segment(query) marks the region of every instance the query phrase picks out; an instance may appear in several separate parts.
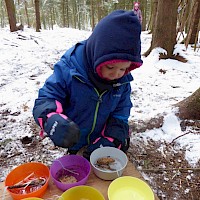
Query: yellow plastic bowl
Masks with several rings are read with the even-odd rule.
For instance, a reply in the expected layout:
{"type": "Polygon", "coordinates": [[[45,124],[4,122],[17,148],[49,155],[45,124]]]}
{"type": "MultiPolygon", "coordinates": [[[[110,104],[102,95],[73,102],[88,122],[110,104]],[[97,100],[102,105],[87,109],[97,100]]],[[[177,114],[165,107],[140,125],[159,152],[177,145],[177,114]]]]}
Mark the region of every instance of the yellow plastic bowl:
{"type": "Polygon", "coordinates": [[[84,186],[86,185],[82,186],[76,186],[67,190],[63,193],[59,199],[60,200],[105,200],[105,199],[101,193],[96,189],[92,187],[88,186],[84,186]]]}
{"type": "Polygon", "coordinates": [[[121,199],[128,200],[154,200],[154,194],[148,184],[141,180],[141,179],[129,176],[125,176],[116,179],[113,181],[111,183],[108,188],[108,196],[109,200],[123,200],[121,199]]]}

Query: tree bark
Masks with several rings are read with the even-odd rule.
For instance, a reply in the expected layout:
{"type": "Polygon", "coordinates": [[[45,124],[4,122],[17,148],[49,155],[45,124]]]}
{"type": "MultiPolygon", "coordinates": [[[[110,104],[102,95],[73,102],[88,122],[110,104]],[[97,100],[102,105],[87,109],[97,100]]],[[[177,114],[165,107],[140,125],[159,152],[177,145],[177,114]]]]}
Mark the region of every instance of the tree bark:
{"type": "Polygon", "coordinates": [[[149,52],[153,49],[157,47],[161,47],[167,51],[167,55],[161,55],[160,57],[165,59],[168,58],[174,58],[173,54],[174,46],[176,43],[176,32],[177,16],[177,12],[178,0],[167,0],[169,1],[163,0],[159,0],[158,3],[158,7],[156,17],[156,21],[155,26],[153,31],[152,40],[151,46],[149,52]]]}
{"type": "Polygon", "coordinates": [[[94,9],[94,4],[93,0],[91,0],[90,4],[91,2],[91,24],[92,30],[93,30],[95,26],[95,22],[94,9]]]}
{"type": "Polygon", "coordinates": [[[5,0],[7,10],[9,21],[10,27],[10,31],[13,32],[18,30],[16,24],[16,15],[14,1],[12,0],[5,0]]]}
{"type": "Polygon", "coordinates": [[[1,15],[1,21],[0,19],[1,23],[1,28],[3,28],[7,25],[5,23],[6,19],[5,21],[5,16],[4,3],[2,0],[0,3],[0,14],[1,12],[0,17],[1,15]]]}
{"type": "Polygon", "coordinates": [[[35,0],[35,7],[36,21],[36,32],[40,32],[41,27],[40,16],[40,5],[39,7],[40,0],[35,0]]]}
{"type": "Polygon", "coordinates": [[[196,40],[196,38],[198,35],[198,26],[200,19],[200,0],[196,0],[194,3],[194,5],[192,11],[193,14],[191,16],[191,21],[190,28],[188,34],[186,38],[186,46],[187,48],[188,44],[195,44],[196,40]]]}
{"type": "Polygon", "coordinates": [[[176,105],[179,109],[179,111],[178,116],[182,119],[183,119],[200,120],[200,88],[193,93],[193,94],[182,101],[176,104],[175,107],[176,105]]]}
{"type": "Polygon", "coordinates": [[[24,3],[25,14],[26,16],[28,28],[30,28],[30,22],[29,18],[27,5],[27,1],[25,0],[24,3]]]}

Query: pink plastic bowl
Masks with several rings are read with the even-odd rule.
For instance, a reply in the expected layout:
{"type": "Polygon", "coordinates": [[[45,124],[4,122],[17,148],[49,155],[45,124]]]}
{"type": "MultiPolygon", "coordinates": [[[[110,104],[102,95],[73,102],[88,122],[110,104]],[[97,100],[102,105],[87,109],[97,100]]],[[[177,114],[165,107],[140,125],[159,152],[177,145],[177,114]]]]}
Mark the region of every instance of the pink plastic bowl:
{"type": "Polygon", "coordinates": [[[54,183],[60,190],[64,191],[75,186],[83,185],[87,182],[91,169],[90,163],[88,160],[81,156],[77,155],[67,155],[58,159],[53,162],[50,168],[50,173],[54,183]],[[61,174],[63,175],[64,172],[64,175],[73,176],[77,179],[77,182],[73,183],[63,183],[59,181],[61,174]],[[77,173],[78,174],[74,174],[67,171],[64,168],[71,170],[77,173]]]}

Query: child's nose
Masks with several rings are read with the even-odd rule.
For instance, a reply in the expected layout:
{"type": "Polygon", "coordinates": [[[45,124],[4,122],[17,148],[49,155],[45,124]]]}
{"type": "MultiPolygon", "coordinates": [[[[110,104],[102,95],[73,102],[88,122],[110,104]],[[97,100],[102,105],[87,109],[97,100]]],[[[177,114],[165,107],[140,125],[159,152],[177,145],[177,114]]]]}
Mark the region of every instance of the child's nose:
{"type": "Polygon", "coordinates": [[[122,74],[120,70],[118,71],[116,71],[115,74],[115,79],[121,78],[122,74]]]}

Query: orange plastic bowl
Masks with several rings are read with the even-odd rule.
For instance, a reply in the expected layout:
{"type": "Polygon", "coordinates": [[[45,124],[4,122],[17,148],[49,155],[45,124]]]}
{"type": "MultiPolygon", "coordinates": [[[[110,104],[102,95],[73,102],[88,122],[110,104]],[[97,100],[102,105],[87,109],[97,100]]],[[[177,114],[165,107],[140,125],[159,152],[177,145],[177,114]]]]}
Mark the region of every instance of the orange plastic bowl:
{"type": "Polygon", "coordinates": [[[8,191],[14,200],[18,200],[30,197],[39,197],[43,196],[47,188],[50,177],[50,173],[49,168],[45,165],[41,163],[37,162],[29,162],[31,163],[26,163],[19,166],[12,170],[7,176],[5,181],[5,185],[6,187],[15,185],[16,184],[23,180],[31,175],[31,178],[44,178],[46,181],[44,185],[35,187],[29,186],[25,188],[24,187],[16,189],[9,189],[7,188],[8,191]]]}

